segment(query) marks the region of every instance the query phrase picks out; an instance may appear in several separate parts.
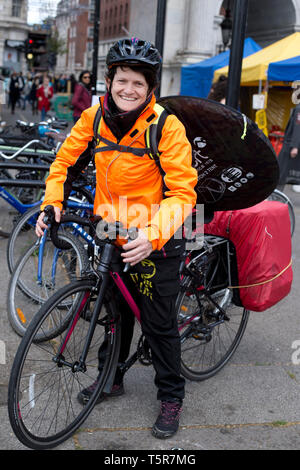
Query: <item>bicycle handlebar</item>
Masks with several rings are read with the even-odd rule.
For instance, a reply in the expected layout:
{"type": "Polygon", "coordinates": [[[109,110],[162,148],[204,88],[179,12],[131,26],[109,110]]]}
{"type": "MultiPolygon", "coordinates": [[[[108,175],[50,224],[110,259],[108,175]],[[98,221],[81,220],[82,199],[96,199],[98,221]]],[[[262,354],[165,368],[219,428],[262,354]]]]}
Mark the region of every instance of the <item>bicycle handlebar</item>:
{"type": "MultiPolygon", "coordinates": [[[[136,239],[138,235],[138,228],[132,227],[128,229],[124,228],[121,222],[117,222],[113,224],[105,222],[101,217],[94,216],[94,220],[88,218],[84,218],[74,215],[63,215],[59,223],[55,222],[55,215],[53,206],[49,205],[44,208],[45,217],[43,218],[45,224],[51,224],[50,229],[50,236],[53,243],[58,249],[67,249],[71,246],[59,238],[58,234],[58,230],[61,223],[66,223],[71,222],[76,223],[82,226],[89,226],[97,236],[99,240],[105,240],[108,242],[116,241],[117,236],[128,237],[128,243],[136,239]]],[[[126,263],[123,271],[127,272],[130,267],[130,263],[126,263]]]]}
{"type": "Polygon", "coordinates": [[[46,150],[52,150],[52,148],[46,144],[39,140],[35,139],[26,144],[21,148],[17,150],[14,154],[10,155],[7,155],[0,151],[0,156],[4,158],[5,159],[10,160],[15,158],[21,153],[29,147],[34,144],[37,143],[46,150]]]}

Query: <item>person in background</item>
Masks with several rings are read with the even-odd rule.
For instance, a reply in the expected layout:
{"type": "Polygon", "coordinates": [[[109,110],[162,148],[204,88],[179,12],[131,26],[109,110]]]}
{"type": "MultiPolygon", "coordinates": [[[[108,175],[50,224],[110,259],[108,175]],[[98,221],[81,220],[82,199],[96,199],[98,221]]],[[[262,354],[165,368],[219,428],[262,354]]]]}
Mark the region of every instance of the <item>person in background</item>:
{"type": "Polygon", "coordinates": [[[70,93],[73,95],[75,91],[75,87],[77,82],[74,74],[71,74],[69,78],[70,84],[70,93]]]}
{"type": "Polygon", "coordinates": [[[32,81],[31,87],[29,95],[29,101],[31,105],[32,109],[32,113],[33,115],[37,114],[37,107],[38,101],[36,93],[40,85],[40,82],[38,77],[34,77],[34,78],[32,81]]]}
{"type": "Polygon", "coordinates": [[[221,104],[225,104],[226,102],[226,98],[227,86],[228,80],[226,76],[222,75],[221,75],[218,80],[218,81],[213,84],[212,85],[209,95],[208,94],[207,99],[210,99],[214,101],[220,102],[221,104]]]}
{"type": "Polygon", "coordinates": [[[23,106],[22,109],[25,110],[26,110],[26,101],[30,102],[30,93],[32,85],[32,79],[30,74],[28,74],[25,80],[24,89],[23,87],[23,92],[21,92],[21,97],[23,102],[23,106]]]}
{"type": "Polygon", "coordinates": [[[79,82],[75,85],[75,89],[74,94],[72,100],[73,111],[73,115],[74,123],[76,123],[80,117],[83,111],[91,106],[92,99],[91,88],[91,75],[89,71],[86,70],[80,73],[79,82]]]}
{"type": "Polygon", "coordinates": [[[38,101],[38,108],[40,112],[41,110],[41,121],[45,120],[46,114],[50,108],[50,100],[52,99],[53,95],[53,89],[51,85],[50,87],[50,82],[49,77],[45,76],[43,80],[43,82],[39,87],[36,92],[36,94],[38,101]]]}
{"type": "Polygon", "coordinates": [[[14,71],[11,76],[9,90],[10,101],[11,109],[11,114],[14,114],[16,104],[20,98],[19,78],[16,72],[14,71]]]}
{"type": "Polygon", "coordinates": [[[293,184],[293,190],[300,193],[300,119],[300,103],[293,109],[285,131],[283,146],[278,156],[278,160],[280,171],[280,178],[278,188],[279,190],[283,191],[285,184],[293,184]]]}

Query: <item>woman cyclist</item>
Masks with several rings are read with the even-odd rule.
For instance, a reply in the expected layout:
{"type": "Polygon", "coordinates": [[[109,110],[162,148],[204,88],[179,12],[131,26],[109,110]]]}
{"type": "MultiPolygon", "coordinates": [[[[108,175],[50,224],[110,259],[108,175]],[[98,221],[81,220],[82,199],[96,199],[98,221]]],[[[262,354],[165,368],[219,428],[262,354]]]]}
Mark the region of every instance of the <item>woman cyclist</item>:
{"type": "MultiPolygon", "coordinates": [[[[159,438],[169,437],[177,431],[184,393],[185,382],[180,373],[180,342],[174,306],[179,289],[179,267],[185,241],[180,236],[183,222],[196,203],[196,195],[194,188],[197,182],[197,172],[192,167],[191,147],[186,137],[184,127],[174,115],[168,115],[162,129],[159,144],[161,172],[156,163],[146,152],[145,137],[146,129],[155,122],[158,116],[154,91],[158,84],[158,76],[162,60],[158,51],[151,43],[135,38],[119,41],[110,48],[107,57],[106,95],[100,98],[101,116],[95,153],[96,177],[97,178],[94,211],[108,221],[121,221],[126,228],[133,226],[138,227],[138,237],[129,243],[123,240],[122,260],[131,265],[128,277],[133,287],[141,312],[141,327],[151,351],[158,397],[161,402],[160,413],[152,429],[153,435],[159,438]]],[[[71,182],[87,163],[93,136],[93,124],[99,104],[84,111],[57,155],[47,180],[45,197],[41,209],[48,205],[54,206],[57,222],[70,189],[71,182]]],[[[121,367],[128,355],[134,327],[134,316],[121,298],[119,304],[123,328],[119,364],[111,393],[99,397],[99,401],[110,396],[121,395],[124,391],[121,367]]],[[[94,384],[79,393],[78,399],[84,404],[93,391],[94,384]]],[[[42,211],[36,224],[36,234],[41,236],[45,227],[42,211]]],[[[99,352],[99,369],[101,374],[102,346],[99,352]]]]}

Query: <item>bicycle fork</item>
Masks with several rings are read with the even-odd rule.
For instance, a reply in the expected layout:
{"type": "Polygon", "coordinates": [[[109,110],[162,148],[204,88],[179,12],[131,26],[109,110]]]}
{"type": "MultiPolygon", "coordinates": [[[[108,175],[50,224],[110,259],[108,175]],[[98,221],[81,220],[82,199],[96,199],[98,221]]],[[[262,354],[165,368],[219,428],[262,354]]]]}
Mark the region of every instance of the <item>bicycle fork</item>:
{"type": "Polygon", "coordinates": [[[63,354],[68,342],[84,308],[90,296],[90,292],[86,292],[74,317],[72,322],[69,327],[61,346],[53,360],[60,368],[64,365],[70,366],[73,372],[86,372],[86,360],[90,346],[94,333],[102,306],[109,281],[109,264],[114,248],[112,245],[106,245],[103,255],[103,262],[102,259],[97,269],[97,277],[101,280],[100,287],[94,307],[93,313],[91,317],[88,332],[84,344],[83,349],[78,361],[76,361],[72,364],[64,360],[63,354]]]}

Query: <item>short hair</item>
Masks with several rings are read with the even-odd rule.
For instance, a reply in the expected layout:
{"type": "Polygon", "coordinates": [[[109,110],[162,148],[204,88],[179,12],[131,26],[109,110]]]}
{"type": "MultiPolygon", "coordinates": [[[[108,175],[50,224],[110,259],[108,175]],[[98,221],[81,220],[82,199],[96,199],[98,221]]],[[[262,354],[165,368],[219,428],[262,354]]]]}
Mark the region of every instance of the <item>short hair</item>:
{"type": "Polygon", "coordinates": [[[123,68],[127,67],[136,72],[138,72],[142,74],[145,78],[150,90],[154,89],[159,83],[159,80],[157,72],[151,68],[144,65],[140,65],[125,64],[125,63],[122,65],[117,65],[110,68],[106,71],[105,77],[111,81],[112,82],[114,77],[116,73],[117,67],[123,68]]]}
{"type": "Polygon", "coordinates": [[[228,80],[226,76],[222,75],[221,75],[218,80],[218,81],[213,84],[211,88],[210,92],[207,98],[216,101],[220,102],[222,99],[226,98],[228,80]]]}

